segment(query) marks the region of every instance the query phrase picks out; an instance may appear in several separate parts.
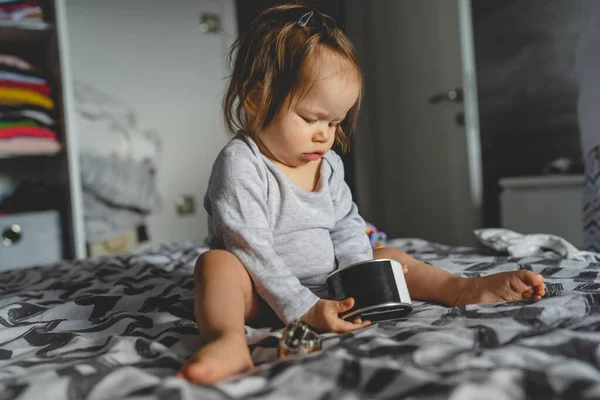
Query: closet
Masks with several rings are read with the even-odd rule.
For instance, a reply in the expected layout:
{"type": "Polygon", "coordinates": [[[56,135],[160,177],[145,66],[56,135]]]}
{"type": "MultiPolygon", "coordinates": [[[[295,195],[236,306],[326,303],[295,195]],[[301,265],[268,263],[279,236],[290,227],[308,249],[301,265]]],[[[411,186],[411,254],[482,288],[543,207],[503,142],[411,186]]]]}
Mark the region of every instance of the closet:
{"type": "Polygon", "coordinates": [[[85,241],[83,234],[83,219],[76,139],[73,133],[73,96],[69,65],[69,57],[65,8],[65,0],[46,0],[26,1],[0,0],[0,271],[86,256],[85,241]]]}

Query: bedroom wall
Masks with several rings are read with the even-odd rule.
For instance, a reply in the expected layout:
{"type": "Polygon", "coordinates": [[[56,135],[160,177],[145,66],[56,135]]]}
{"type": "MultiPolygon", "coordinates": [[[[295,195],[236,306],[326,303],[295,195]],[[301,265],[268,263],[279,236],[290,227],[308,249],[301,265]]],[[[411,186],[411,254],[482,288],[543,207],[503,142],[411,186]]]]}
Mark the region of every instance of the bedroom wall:
{"type": "Polygon", "coordinates": [[[202,206],[202,200],[213,160],[228,138],[220,118],[220,103],[227,73],[224,55],[237,34],[234,0],[126,0],[68,0],[67,8],[73,76],[119,98],[134,108],[140,126],[153,128],[161,136],[163,145],[158,174],[158,185],[164,201],[163,209],[149,218],[148,225],[151,243],[187,240],[202,240],[207,232],[206,215],[202,206]],[[200,13],[220,14],[223,32],[216,34],[202,34],[199,24],[200,13]],[[195,198],[196,213],[189,215],[176,214],[175,200],[179,194],[192,194],[195,198]]]}
{"type": "Polygon", "coordinates": [[[577,160],[581,158],[579,131],[576,112],[577,90],[574,70],[576,50],[580,27],[581,5],[579,0],[472,0],[472,6],[475,53],[477,69],[478,95],[484,183],[484,222],[486,226],[500,226],[500,192],[499,179],[507,177],[541,175],[546,164],[560,157],[566,157],[577,160]]]}

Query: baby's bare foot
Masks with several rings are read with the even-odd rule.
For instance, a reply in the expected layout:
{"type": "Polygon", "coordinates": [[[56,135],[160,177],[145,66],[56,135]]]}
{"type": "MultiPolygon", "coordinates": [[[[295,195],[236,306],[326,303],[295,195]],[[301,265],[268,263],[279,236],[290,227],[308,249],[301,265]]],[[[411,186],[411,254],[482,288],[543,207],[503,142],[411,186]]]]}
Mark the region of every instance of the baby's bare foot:
{"type": "Polygon", "coordinates": [[[543,277],[539,274],[534,273],[532,271],[522,270],[519,271],[499,273],[479,278],[467,279],[463,281],[464,285],[461,289],[454,305],[462,305],[480,303],[490,303],[507,302],[534,299],[541,299],[545,293],[545,286],[543,277]]]}
{"type": "Polygon", "coordinates": [[[189,359],[180,369],[175,375],[195,383],[202,384],[212,384],[236,374],[244,372],[254,367],[244,335],[232,334],[228,334],[220,337],[206,345],[189,359]]]}

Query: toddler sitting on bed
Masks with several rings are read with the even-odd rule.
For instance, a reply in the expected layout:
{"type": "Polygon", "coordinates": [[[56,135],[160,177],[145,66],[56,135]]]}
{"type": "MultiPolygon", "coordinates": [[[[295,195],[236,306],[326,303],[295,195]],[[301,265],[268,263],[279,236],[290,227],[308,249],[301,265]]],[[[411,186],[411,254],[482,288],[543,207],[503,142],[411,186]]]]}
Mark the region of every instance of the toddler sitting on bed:
{"type": "Polygon", "coordinates": [[[542,276],[528,271],[514,271],[473,279],[462,278],[417,260],[395,249],[381,248],[373,250],[365,231],[366,225],[357,210],[345,181],[342,160],[331,148],[335,142],[344,151],[357,119],[361,95],[362,76],[352,44],[331,18],[308,6],[297,4],[287,4],[268,9],[256,18],[234,45],[235,62],[224,104],[225,117],[229,128],[238,134],[222,149],[215,162],[205,198],[205,207],[213,223],[207,241],[211,250],[200,255],[195,268],[195,314],[201,337],[207,343],[182,366],[176,375],[197,383],[210,384],[253,367],[245,336],[245,324],[288,323],[299,318],[320,332],[349,332],[369,325],[370,321],[343,321],[337,314],[353,307],[353,299],[333,301],[322,298],[326,276],[338,267],[369,259],[392,258],[403,265],[411,297],[416,300],[437,302],[448,306],[542,298],[545,290],[542,276]]]}

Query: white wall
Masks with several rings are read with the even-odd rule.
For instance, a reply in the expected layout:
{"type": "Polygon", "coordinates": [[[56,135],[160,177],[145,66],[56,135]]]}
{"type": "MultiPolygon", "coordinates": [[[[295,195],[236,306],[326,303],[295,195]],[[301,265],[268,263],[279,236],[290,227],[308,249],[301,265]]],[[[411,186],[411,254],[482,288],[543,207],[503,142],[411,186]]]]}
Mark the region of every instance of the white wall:
{"type": "Polygon", "coordinates": [[[162,156],[159,164],[158,183],[164,202],[163,210],[149,218],[148,224],[152,243],[187,240],[202,240],[207,232],[207,217],[201,203],[212,165],[217,153],[229,138],[221,121],[220,106],[228,72],[225,55],[237,33],[234,0],[67,0],[67,9],[73,77],[88,83],[123,100],[135,109],[140,127],[153,127],[161,136],[163,141],[162,156]],[[199,26],[200,13],[219,13],[224,33],[216,34],[203,34],[199,26]],[[196,214],[178,216],[174,202],[179,194],[194,194],[196,201],[196,214]]]}

